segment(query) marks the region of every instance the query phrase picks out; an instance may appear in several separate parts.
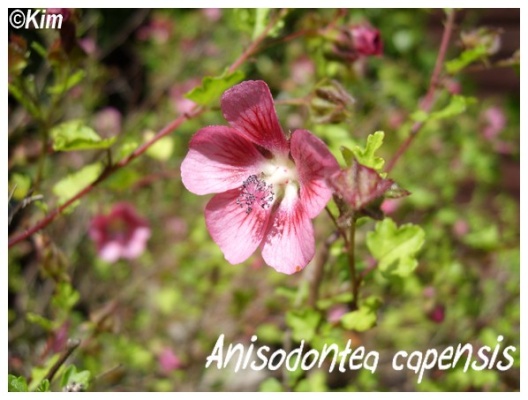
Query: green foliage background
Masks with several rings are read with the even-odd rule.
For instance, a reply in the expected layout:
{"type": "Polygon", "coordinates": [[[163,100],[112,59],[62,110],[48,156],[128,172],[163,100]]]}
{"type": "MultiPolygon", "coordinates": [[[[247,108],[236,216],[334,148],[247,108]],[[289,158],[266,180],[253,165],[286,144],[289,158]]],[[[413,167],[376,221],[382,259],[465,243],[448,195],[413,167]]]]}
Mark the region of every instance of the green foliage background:
{"type": "MultiPolygon", "coordinates": [[[[15,390],[60,390],[73,381],[82,382],[87,390],[124,391],[267,390],[334,391],[519,391],[520,347],[520,317],[519,180],[519,92],[482,97],[469,74],[458,74],[461,92],[452,96],[442,83],[432,113],[419,112],[419,99],[426,93],[438,49],[427,28],[437,13],[426,10],[348,10],[336,20],[336,10],[292,10],[272,29],[261,50],[233,75],[225,71],[278,13],[274,10],[224,10],[216,17],[199,10],[76,10],[76,39],[89,40],[96,50],[88,54],[78,49],[65,58],[52,52],[57,31],[16,31],[28,42],[21,61],[10,73],[9,124],[9,192],[13,191],[11,207],[30,195],[43,195],[14,215],[9,234],[27,228],[96,178],[107,163],[122,159],[178,115],[184,94],[204,82],[187,97],[207,107],[206,113],[187,122],[144,155],[116,173],[41,232],[9,250],[9,388],[15,390]],[[302,273],[287,277],[265,266],[257,253],[241,265],[229,266],[205,228],[203,210],[208,199],[185,191],[178,170],[193,132],[206,125],[225,124],[218,107],[221,92],[244,78],[266,80],[277,100],[277,112],[285,131],[304,127],[324,139],[344,167],[340,148],[366,147],[368,135],[380,130],[386,134],[375,156],[389,161],[415,121],[426,121],[422,130],[389,176],[412,194],[398,201],[398,208],[383,222],[361,219],[356,234],[356,266],[363,276],[358,310],[345,315],[340,323],[328,319],[329,311],[350,301],[348,264],[341,240],[331,244],[316,310],[307,305],[313,263],[302,273]],[[327,369],[235,374],[230,370],[205,369],[205,361],[220,334],[225,334],[227,343],[247,342],[256,333],[259,344],[276,349],[305,341],[313,348],[352,340],[353,345],[380,352],[380,362],[374,375],[365,370],[328,374],[327,369]],[[463,372],[461,368],[428,371],[420,385],[413,371],[393,371],[392,356],[399,350],[441,349],[463,343],[494,348],[499,335],[516,348],[514,366],[504,373],[495,369],[463,372]],[[123,199],[132,203],[151,224],[152,234],[147,250],[139,259],[109,264],[99,259],[87,233],[90,219],[123,199]],[[327,26],[333,19],[338,27],[368,21],[380,30],[385,54],[353,64],[331,59],[330,35],[314,34],[283,40],[298,31],[313,31],[327,26]],[[336,81],[355,99],[333,122],[321,122],[321,113],[303,100],[328,78],[336,81]],[[483,138],[486,108],[501,106],[507,122],[499,137],[509,151],[497,151],[497,143],[483,138]],[[51,383],[42,380],[59,357],[53,346],[59,333],[82,341],[51,383]],[[97,116],[106,107],[113,107],[123,116],[120,132],[109,136],[95,130],[97,116]],[[181,359],[182,367],[166,373],[160,366],[159,356],[168,347],[181,359]],[[386,256],[380,250],[401,242],[403,254],[386,256]],[[446,313],[440,322],[431,317],[436,309],[446,313]],[[42,156],[42,137],[49,148],[42,156]]],[[[332,231],[331,220],[324,213],[315,220],[318,251],[332,231]]],[[[447,56],[454,74],[472,56],[453,44],[447,56]]],[[[469,10],[457,29],[472,29],[483,10],[469,10]]],[[[372,158],[372,167],[381,168],[380,158],[372,158]]],[[[482,55],[471,65],[487,65],[482,55]]]]}

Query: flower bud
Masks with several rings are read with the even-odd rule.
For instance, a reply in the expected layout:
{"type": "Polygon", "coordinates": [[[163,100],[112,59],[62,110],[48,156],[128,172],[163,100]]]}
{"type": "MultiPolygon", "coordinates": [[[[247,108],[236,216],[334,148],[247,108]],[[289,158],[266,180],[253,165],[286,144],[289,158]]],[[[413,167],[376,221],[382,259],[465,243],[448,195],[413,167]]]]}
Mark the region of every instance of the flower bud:
{"type": "Polygon", "coordinates": [[[341,29],[334,47],[334,55],[341,59],[352,62],[361,57],[374,56],[378,56],[382,54],[383,50],[383,45],[379,30],[365,24],[363,24],[341,29]]]}

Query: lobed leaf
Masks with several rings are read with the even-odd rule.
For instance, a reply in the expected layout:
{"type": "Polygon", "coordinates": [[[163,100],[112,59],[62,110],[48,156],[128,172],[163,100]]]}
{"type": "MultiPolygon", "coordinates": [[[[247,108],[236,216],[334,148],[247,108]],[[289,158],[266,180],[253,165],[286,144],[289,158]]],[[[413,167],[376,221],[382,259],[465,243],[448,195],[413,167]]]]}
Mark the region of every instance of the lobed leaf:
{"type": "Polygon", "coordinates": [[[51,131],[51,136],[53,143],[53,149],[56,151],[69,151],[95,149],[105,149],[111,147],[118,137],[102,139],[93,129],[86,125],[80,120],[72,120],[63,123],[55,127],[51,131]]]}
{"type": "Polygon", "coordinates": [[[413,272],[417,265],[416,255],[424,243],[424,232],[421,227],[411,224],[407,224],[403,225],[398,228],[393,220],[388,217],[376,224],[375,230],[367,234],[367,245],[371,253],[378,262],[378,267],[383,274],[388,277],[394,276],[405,277],[409,275],[413,272]]]}
{"type": "Polygon", "coordinates": [[[201,105],[209,105],[220,98],[224,91],[233,86],[244,79],[244,73],[240,70],[230,73],[226,70],[222,75],[215,77],[208,76],[203,78],[201,85],[194,88],[183,96],[201,105]]]}

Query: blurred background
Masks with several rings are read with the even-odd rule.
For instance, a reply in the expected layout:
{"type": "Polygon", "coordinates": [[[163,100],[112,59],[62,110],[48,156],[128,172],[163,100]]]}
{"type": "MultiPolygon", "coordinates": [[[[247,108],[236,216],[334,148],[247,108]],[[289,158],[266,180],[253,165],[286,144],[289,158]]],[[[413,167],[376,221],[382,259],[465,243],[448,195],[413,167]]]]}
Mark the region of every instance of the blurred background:
{"type": "MultiPolygon", "coordinates": [[[[519,391],[520,356],[519,141],[520,131],[519,10],[459,10],[446,59],[453,62],[438,84],[433,111],[444,111],[443,116],[429,119],[388,176],[412,194],[405,198],[384,200],[379,209],[398,224],[413,223],[421,226],[426,234],[416,270],[404,279],[380,275],[364,241],[376,222],[366,219],[356,233],[356,264],[363,278],[360,296],[380,299],[373,326],[364,331],[348,329],[339,321],[346,309],[349,276],[342,241],[323,246],[334,227],[324,212],[315,220],[317,256],[302,273],[286,276],[266,266],[257,251],[245,264],[230,266],[206,230],[203,211],[210,196],[195,196],[182,186],[179,168],[192,135],[202,126],[226,124],[219,108],[219,92],[201,115],[186,122],[132,163],[116,172],[44,229],[9,249],[8,290],[8,373],[23,378],[34,391],[44,378],[51,378],[51,390],[75,389],[72,384],[81,382],[85,391],[215,391],[219,390],[384,391],[519,391]],[[289,372],[205,368],[205,361],[220,334],[225,334],[226,343],[247,343],[255,333],[259,344],[278,349],[296,345],[296,332],[306,332],[310,347],[347,342],[381,352],[377,373],[364,370],[328,374],[328,368],[289,372]],[[463,372],[463,362],[448,370],[431,369],[419,385],[414,371],[394,371],[390,363],[396,351],[438,349],[465,343],[495,348],[499,334],[505,338],[500,346],[516,346],[513,367],[502,373],[495,368],[463,372]],[[320,295],[316,311],[308,305],[308,289],[319,253],[325,249],[329,252],[320,285],[320,295]],[[123,235],[122,246],[104,253],[105,240],[117,233],[123,235]],[[68,347],[68,339],[82,340],[65,363],[59,360],[68,347]]],[[[184,96],[207,76],[219,77],[278,14],[278,10],[214,9],[193,10],[57,9],[64,17],[62,30],[9,29],[9,237],[31,226],[96,178],[106,165],[120,160],[175,118],[194,109],[194,102],[184,96]],[[72,136],[81,142],[60,143],[57,138],[72,136]]],[[[296,10],[290,10],[242,67],[243,79],[262,79],[270,85],[283,130],[308,129],[327,143],[343,166],[340,147],[365,146],[368,135],[380,130],[386,135],[378,154],[388,162],[408,135],[427,89],[437,55],[445,17],[441,10],[296,10]],[[368,46],[359,47],[358,26],[364,28],[368,46]]]]}

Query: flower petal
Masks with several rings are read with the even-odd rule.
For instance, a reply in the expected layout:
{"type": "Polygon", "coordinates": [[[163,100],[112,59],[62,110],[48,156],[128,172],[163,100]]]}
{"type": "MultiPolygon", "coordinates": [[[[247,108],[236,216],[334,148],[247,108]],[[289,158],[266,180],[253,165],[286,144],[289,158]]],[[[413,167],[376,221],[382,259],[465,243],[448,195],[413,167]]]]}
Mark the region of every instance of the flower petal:
{"type": "Polygon", "coordinates": [[[274,106],[273,99],[268,86],[264,81],[245,81],[227,90],[223,95],[221,101],[221,107],[224,116],[231,126],[243,134],[246,138],[263,147],[273,152],[287,154],[288,152],[288,143],[282,130],[279,123],[274,106]]]}
{"type": "Polygon", "coordinates": [[[99,253],[99,257],[103,260],[107,262],[112,263],[116,262],[122,255],[123,249],[123,245],[116,241],[110,241],[103,244],[98,251],[99,253]]]}
{"type": "Polygon", "coordinates": [[[264,239],[262,253],[263,258],[267,264],[275,269],[279,272],[290,274],[301,271],[309,262],[313,258],[315,251],[315,243],[312,223],[298,198],[293,198],[287,194],[276,211],[273,215],[264,239]]]}
{"type": "Polygon", "coordinates": [[[239,187],[249,175],[260,173],[260,163],[265,160],[254,144],[242,136],[238,132],[231,128],[223,126],[211,126],[199,130],[192,138],[189,145],[189,150],[181,166],[182,182],[188,190],[199,195],[222,192],[239,187]]]}
{"type": "Polygon", "coordinates": [[[237,264],[243,262],[252,254],[262,241],[268,222],[270,214],[270,209],[263,208],[256,204],[250,212],[236,203],[241,192],[237,188],[224,193],[218,194],[213,197],[206,206],[205,215],[207,227],[213,239],[218,245],[224,254],[226,260],[233,264],[237,264]]]}
{"type": "Polygon", "coordinates": [[[295,130],[292,136],[291,143],[291,153],[297,167],[300,183],[300,198],[306,213],[310,218],[316,217],[323,209],[332,196],[332,191],[326,182],[326,178],[338,170],[339,166],[335,158],[330,152],[324,142],[306,130],[295,130]]]}
{"type": "Polygon", "coordinates": [[[147,242],[151,235],[151,230],[147,227],[136,227],[132,233],[131,237],[123,248],[122,253],[123,258],[133,259],[138,257],[142,254],[146,247],[147,242]]]}

